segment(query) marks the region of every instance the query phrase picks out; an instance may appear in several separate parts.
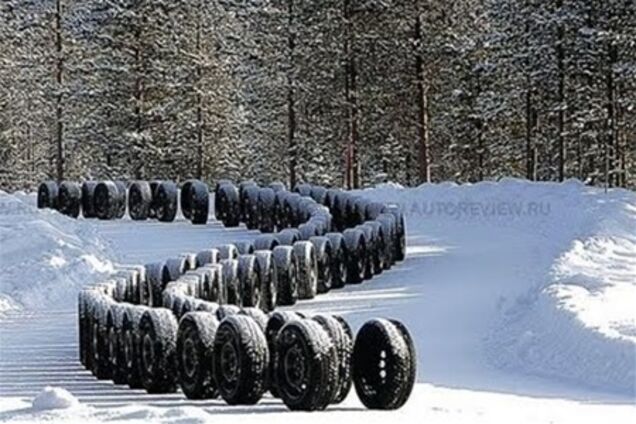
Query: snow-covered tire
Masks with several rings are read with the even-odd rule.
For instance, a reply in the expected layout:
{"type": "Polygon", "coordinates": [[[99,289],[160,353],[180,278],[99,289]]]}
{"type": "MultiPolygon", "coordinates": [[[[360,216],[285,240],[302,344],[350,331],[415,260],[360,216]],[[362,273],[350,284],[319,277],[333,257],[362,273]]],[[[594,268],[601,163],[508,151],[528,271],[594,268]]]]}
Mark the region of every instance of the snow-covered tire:
{"type": "Polygon", "coordinates": [[[133,220],[147,220],[150,216],[150,211],[153,198],[151,186],[147,181],[134,181],[129,188],[128,203],[128,207],[130,218],[133,220]]]}
{"type": "Polygon", "coordinates": [[[214,345],[213,371],[220,395],[229,405],[246,404],[255,404],[260,400],[266,389],[266,381],[268,373],[269,353],[265,336],[259,326],[251,317],[240,315],[230,315],[223,320],[217,330],[214,345]]]}
{"type": "Polygon", "coordinates": [[[210,248],[212,249],[207,249],[200,251],[196,254],[195,260],[196,264],[196,268],[202,267],[209,264],[215,264],[219,262],[220,258],[220,252],[215,248],[210,248]]]}
{"type": "Polygon", "coordinates": [[[387,245],[387,240],[385,235],[384,228],[380,222],[374,220],[365,222],[363,226],[372,228],[374,244],[372,255],[372,262],[373,274],[378,275],[386,268],[385,263],[388,259],[386,257],[387,245]]]}
{"type": "Polygon", "coordinates": [[[316,253],[315,249],[312,243],[308,241],[300,241],[293,244],[293,252],[298,268],[298,295],[299,299],[313,299],[317,293],[318,275],[316,253]]]}
{"type": "Polygon", "coordinates": [[[243,221],[248,229],[253,230],[259,228],[260,219],[259,212],[259,204],[258,200],[259,196],[259,189],[257,185],[245,187],[243,191],[242,206],[243,221]]]}
{"type": "Polygon", "coordinates": [[[123,181],[114,181],[115,185],[117,188],[119,195],[116,208],[115,217],[117,219],[121,219],[125,216],[126,212],[127,202],[127,184],[123,181]]]}
{"type": "Polygon", "coordinates": [[[238,276],[241,295],[241,304],[245,307],[259,307],[262,299],[262,287],[260,275],[260,269],[258,261],[255,255],[240,255],[238,259],[238,276]]]}
{"type": "Polygon", "coordinates": [[[261,188],[258,192],[258,206],[259,210],[258,214],[259,218],[259,228],[262,233],[272,233],[275,228],[275,215],[274,211],[275,193],[273,189],[269,188],[261,188]]]}
{"type": "Polygon", "coordinates": [[[401,261],[405,259],[406,253],[406,228],[405,219],[403,214],[397,205],[391,205],[387,208],[389,213],[390,213],[394,216],[396,224],[395,244],[394,248],[395,258],[396,261],[401,261]]]}
{"type": "Polygon", "coordinates": [[[232,305],[229,304],[225,305],[220,305],[216,312],[216,316],[219,321],[222,321],[229,316],[238,314],[241,312],[241,308],[235,305],[232,305]]]}
{"type": "Polygon", "coordinates": [[[220,260],[231,259],[235,259],[238,257],[239,253],[235,244],[226,244],[224,245],[217,246],[217,250],[219,251],[219,258],[220,260]]]}
{"type": "Polygon", "coordinates": [[[140,322],[140,330],[141,347],[140,364],[142,385],[148,393],[168,393],[176,391],[176,373],[175,364],[176,342],[178,323],[171,311],[164,308],[151,308],[144,312],[140,322]]]}
{"type": "Polygon", "coordinates": [[[320,235],[319,231],[313,223],[306,222],[298,226],[298,232],[299,230],[301,240],[308,240],[312,237],[320,235]]]}
{"type": "Polygon", "coordinates": [[[258,325],[261,331],[265,332],[268,320],[268,316],[266,314],[262,309],[254,307],[245,307],[247,308],[242,308],[239,314],[248,316],[252,318],[258,325]]]}
{"type": "Polygon", "coordinates": [[[364,235],[359,229],[346,229],[343,233],[345,243],[348,254],[347,262],[346,266],[347,270],[347,284],[357,284],[363,281],[365,276],[367,252],[364,235]]]}
{"type": "Polygon", "coordinates": [[[282,245],[293,246],[296,242],[301,240],[301,236],[298,230],[294,228],[287,228],[277,233],[275,236],[281,246],[282,245]]]}
{"type": "Polygon", "coordinates": [[[179,200],[180,205],[182,214],[185,219],[190,220],[192,215],[191,192],[190,190],[192,185],[195,180],[194,179],[190,179],[185,181],[181,187],[180,191],[179,200]]]}
{"type": "Polygon", "coordinates": [[[101,297],[93,307],[92,311],[94,315],[92,333],[92,371],[96,378],[102,380],[106,380],[111,378],[111,374],[110,361],[108,356],[107,331],[107,315],[109,308],[113,301],[105,297],[101,297]]]}
{"type": "Polygon", "coordinates": [[[271,251],[267,250],[259,250],[254,253],[258,262],[258,269],[260,274],[261,290],[261,301],[259,305],[253,305],[259,307],[265,311],[271,311],[276,308],[278,299],[278,276],[277,267],[271,251]]]}
{"type": "Polygon", "coordinates": [[[366,206],[365,213],[365,217],[367,221],[373,220],[377,219],[378,216],[387,211],[386,207],[383,203],[377,202],[369,202],[366,206]]]}
{"type": "Polygon", "coordinates": [[[81,186],[81,205],[82,213],[83,217],[88,219],[96,217],[94,205],[94,194],[97,182],[93,181],[84,181],[81,186]]]}
{"type": "Polygon", "coordinates": [[[210,399],[218,396],[211,365],[214,353],[214,340],[219,323],[215,316],[206,312],[189,312],[180,320],[177,333],[176,352],[178,382],[183,392],[188,399],[210,399]]]}
{"type": "Polygon", "coordinates": [[[340,232],[344,231],[347,227],[347,218],[346,209],[347,199],[350,195],[341,191],[339,191],[332,194],[331,202],[329,207],[333,218],[333,224],[336,230],[340,232]]]}
{"type": "Polygon", "coordinates": [[[115,303],[110,305],[107,318],[107,342],[108,354],[111,370],[111,377],[114,384],[127,384],[127,374],[123,365],[124,361],[123,336],[123,315],[126,307],[125,304],[115,303]]]}
{"type": "Polygon", "coordinates": [[[121,201],[121,195],[115,183],[111,181],[103,181],[98,183],[95,188],[94,201],[95,212],[98,218],[104,220],[111,220],[116,218],[119,208],[119,204],[121,201]]]}
{"type": "Polygon", "coordinates": [[[278,398],[278,393],[276,389],[274,374],[276,358],[276,340],[280,330],[284,325],[291,321],[301,319],[301,318],[296,312],[290,311],[277,311],[270,314],[264,331],[267,341],[270,354],[270,361],[268,383],[268,387],[273,396],[278,398]]]}
{"type": "Polygon", "coordinates": [[[286,185],[282,182],[278,181],[273,181],[275,182],[270,183],[268,187],[272,189],[275,192],[284,191],[288,190],[287,189],[286,185]]]}
{"type": "Polygon", "coordinates": [[[239,306],[241,305],[241,298],[240,283],[238,277],[238,260],[234,259],[227,259],[220,261],[222,268],[222,284],[226,293],[226,302],[229,304],[239,306]]]}
{"type": "Polygon", "coordinates": [[[44,208],[48,208],[56,210],[58,209],[58,197],[59,189],[58,184],[54,181],[45,181],[40,184],[38,188],[37,201],[37,207],[41,209],[44,208]]]}
{"type": "Polygon", "coordinates": [[[286,228],[290,225],[288,221],[284,205],[286,195],[287,197],[290,193],[287,191],[283,190],[275,192],[274,205],[274,219],[276,232],[286,228]]]}
{"type": "Polygon", "coordinates": [[[216,219],[221,221],[225,227],[236,227],[239,225],[241,218],[241,209],[238,189],[232,183],[226,183],[219,186],[219,187],[215,194],[215,213],[216,219]]]}
{"type": "Polygon", "coordinates": [[[318,280],[317,293],[325,293],[331,290],[333,282],[332,273],[333,253],[333,249],[329,238],[322,236],[318,236],[312,237],[309,240],[314,246],[317,263],[318,280]]]}
{"type": "Polygon", "coordinates": [[[178,208],[178,190],[176,184],[170,181],[161,181],[157,187],[154,197],[154,201],[156,209],[155,211],[157,219],[162,222],[172,222],[175,220],[178,208]]]}
{"type": "MultiPolygon", "coordinates": [[[[199,225],[203,225],[207,223],[209,214],[209,207],[210,203],[209,196],[209,190],[207,185],[201,181],[197,180],[192,180],[185,194],[185,202],[188,209],[188,219],[194,224],[199,225]]],[[[182,198],[182,207],[183,209],[184,195],[182,190],[181,200],[182,198]]]]}
{"type": "Polygon", "coordinates": [[[390,321],[383,319],[373,319],[363,325],[356,336],[353,353],[353,371],[354,385],[359,398],[367,408],[372,409],[392,410],[401,407],[407,400],[413,385],[408,384],[414,377],[415,370],[413,366],[412,357],[408,342],[398,327],[390,321]]]}
{"type": "Polygon", "coordinates": [[[332,233],[328,233],[324,236],[329,239],[332,249],[331,272],[332,284],[332,288],[342,288],[346,284],[347,278],[348,251],[342,234],[334,232],[332,233]]]}
{"type": "Polygon", "coordinates": [[[333,383],[337,378],[338,369],[336,349],[327,332],[315,321],[305,319],[288,322],[279,332],[276,341],[276,356],[274,374],[276,389],[278,395],[289,409],[306,411],[321,410],[327,407],[333,396],[333,383]]]}
{"type": "Polygon", "coordinates": [[[293,192],[297,193],[304,197],[307,197],[311,195],[311,191],[312,189],[311,185],[304,183],[299,183],[293,188],[293,192]]]}
{"type": "Polygon", "coordinates": [[[374,253],[376,250],[376,241],[374,235],[373,228],[372,228],[363,224],[355,227],[357,229],[362,232],[364,238],[366,249],[365,268],[364,275],[364,279],[368,280],[372,278],[374,274],[374,266],[373,261],[374,257],[374,253]]]}
{"type": "Polygon", "coordinates": [[[64,181],[59,185],[58,194],[58,211],[63,214],[75,218],[79,217],[81,204],[81,189],[78,183],[69,181],[64,181]]]}
{"type": "Polygon", "coordinates": [[[166,264],[167,268],[170,275],[171,281],[176,281],[179,277],[187,272],[196,268],[196,254],[190,253],[185,253],[187,254],[182,254],[175,258],[167,259],[166,264]]]}
{"type": "Polygon", "coordinates": [[[417,355],[413,339],[405,325],[398,320],[390,319],[390,322],[395,325],[405,339],[409,352],[410,362],[409,364],[410,368],[408,372],[408,378],[404,384],[402,392],[404,398],[399,400],[398,404],[402,405],[407,401],[414,387],[417,375],[417,355]]]}
{"type": "Polygon", "coordinates": [[[161,306],[163,302],[163,291],[170,280],[171,282],[171,277],[170,272],[165,262],[158,262],[156,263],[152,263],[145,265],[146,273],[146,278],[145,287],[146,297],[148,300],[148,306],[152,306],[154,307],[161,306]]]}
{"type": "Polygon", "coordinates": [[[384,255],[385,259],[384,264],[384,269],[389,269],[395,262],[396,257],[395,252],[397,229],[395,218],[391,213],[384,213],[379,215],[375,220],[382,225],[385,238],[385,250],[384,255]]]}
{"type": "Polygon", "coordinates": [[[298,193],[289,193],[283,200],[283,205],[285,220],[288,226],[293,227],[298,226],[301,222],[299,216],[299,204],[302,198],[298,193]]]}
{"type": "Polygon", "coordinates": [[[254,243],[251,241],[238,241],[240,242],[235,242],[235,245],[238,251],[238,255],[253,254],[255,250],[255,248],[254,243]]]}
{"type": "Polygon", "coordinates": [[[223,283],[223,266],[220,264],[209,264],[196,270],[201,274],[202,278],[200,290],[200,298],[204,300],[221,304],[227,302],[227,290],[223,283]]]}
{"type": "Polygon", "coordinates": [[[277,268],[278,286],[277,290],[278,294],[277,304],[281,305],[294,305],[298,298],[298,266],[294,255],[292,246],[276,246],[272,252],[273,258],[277,268]]]}
{"type": "Polygon", "coordinates": [[[368,199],[364,198],[357,198],[353,206],[353,211],[356,224],[357,225],[363,224],[366,220],[366,214],[367,206],[371,203],[368,199]]]}
{"type": "Polygon", "coordinates": [[[122,373],[126,373],[126,380],[129,387],[135,389],[142,388],[140,369],[140,358],[141,352],[139,327],[143,313],[148,309],[145,307],[127,305],[124,310],[122,320],[122,346],[123,354],[122,373]]]}
{"type": "Polygon", "coordinates": [[[255,250],[272,250],[279,245],[279,241],[274,235],[270,234],[262,234],[257,237],[254,242],[255,250]]]}
{"type": "Polygon", "coordinates": [[[326,315],[317,315],[311,318],[320,324],[328,333],[335,346],[338,358],[338,372],[337,377],[332,387],[332,395],[330,403],[338,403],[345,399],[350,390],[352,383],[352,373],[351,360],[353,349],[353,341],[349,329],[344,327],[341,321],[334,316],[326,315]]]}
{"type": "Polygon", "coordinates": [[[326,201],[327,191],[327,189],[321,186],[313,186],[310,194],[313,199],[319,204],[324,205],[326,201]]]}

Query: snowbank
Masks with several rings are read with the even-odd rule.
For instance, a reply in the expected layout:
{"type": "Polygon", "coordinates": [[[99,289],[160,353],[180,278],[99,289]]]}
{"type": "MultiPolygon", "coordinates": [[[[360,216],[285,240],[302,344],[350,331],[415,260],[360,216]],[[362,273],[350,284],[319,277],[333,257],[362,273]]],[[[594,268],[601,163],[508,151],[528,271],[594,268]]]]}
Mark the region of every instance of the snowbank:
{"type": "Polygon", "coordinates": [[[464,295],[484,306],[474,318],[484,322],[476,331],[482,332],[482,352],[489,363],[502,370],[548,377],[587,387],[634,396],[635,391],[636,307],[636,194],[625,190],[603,190],[587,187],[574,180],[561,184],[528,182],[507,178],[497,183],[424,185],[412,190],[388,185],[362,191],[371,197],[400,204],[406,215],[410,234],[429,239],[414,242],[409,251],[413,254],[443,238],[458,268],[466,265],[466,272],[456,275],[469,283],[477,273],[490,281],[479,281],[481,287],[473,288],[464,283],[464,295]],[[490,262],[485,252],[495,253],[499,260],[490,262]],[[485,262],[480,269],[471,262],[481,260],[485,262]],[[466,252],[466,246],[477,244],[475,249],[466,252]]]}
{"type": "Polygon", "coordinates": [[[47,387],[33,399],[32,406],[32,410],[35,412],[52,410],[57,409],[68,409],[79,405],[78,400],[70,393],[65,389],[53,387],[47,387]]]}
{"type": "Polygon", "coordinates": [[[50,210],[40,210],[36,208],[34,197],[20,193],[12,195],[0,191],[0,262],[2,270],[0,277],[0,313],[22,308],[28,309],[61,304],[67,305],[74,302],[79,286],[91,283],[112,270],[112,265],[109,259],[112,255],[108,246],[100,237],[91,225],[85,221],[69,218],[50,210]]]}

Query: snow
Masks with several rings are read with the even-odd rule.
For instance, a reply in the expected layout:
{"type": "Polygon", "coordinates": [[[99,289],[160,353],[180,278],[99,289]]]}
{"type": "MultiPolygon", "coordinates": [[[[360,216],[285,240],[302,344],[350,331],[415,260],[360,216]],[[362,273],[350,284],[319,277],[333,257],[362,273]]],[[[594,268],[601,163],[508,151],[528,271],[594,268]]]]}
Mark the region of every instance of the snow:
{"type": "Polygon", "coordinates": [[[14,269],[11,284],[0,283],[0,305],[6,312],[0,319],[0,421],[173,422],[316,422],[328,419],[368,423],[392,421],[462,423],[561,423],[636,422],[635,393],[636,335],[636,194],[622,190],[601,191],[571,180],[561,184],[506,180],[469,185],[429,184],[412,189],[389,183],[361,192],[370,199],[400,203],[407,217],[407,260],[369,282],[351,286],[299,303],[296,308],[305,312],[331,312],[344,314],[355,330],[372,316],[402,319],[412,333],[418,354],[418,383],[410,401],[397,412],[366,411],[353,393],[342,405],[332,406],[324,413],[291,413],[279,401],[267,396],[259,405],[228,407],[221,400],[189,401],[182,394],[152,395],[94,379],[77,361],[76,291],[80,285],[98,281],[113,263],[135,264],[156,261],[238,240],[253,240],[258,233],[240,228],[227,230],[214,220],[205,226],[193,226],[179,218],[176,223],[71,220],[53,212],[32,210],[32,196],[0,195],[0,232],[2,266],[24,263],[21,273],[32,276],[21,284],[14,269]],[[81,402],[82,408],[45,412],[32,411],[30,399],[50,384],[65,388],[81,402]],[[47,251],[59,239],[72,246],[51,253],[47,251]],[[30,211],[19,215],[5,213],[16,208],[30,211]],[[46,237],[34,232],[44,228],[46,237]]]}
{"type": "Polygon", "coordinates": [[[79,403],[75,397],[65,389],[54,387],[47,387],[33,399],[32,406],[33,411],[42,411],[56,409],[65,409],[77,406],[79,403]]]}

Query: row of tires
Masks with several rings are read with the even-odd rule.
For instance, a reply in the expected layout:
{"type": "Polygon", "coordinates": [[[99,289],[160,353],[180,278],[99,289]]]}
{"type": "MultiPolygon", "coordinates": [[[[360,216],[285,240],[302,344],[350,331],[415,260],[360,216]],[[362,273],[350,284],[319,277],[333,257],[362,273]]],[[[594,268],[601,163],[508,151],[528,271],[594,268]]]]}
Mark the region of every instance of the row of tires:
{"type": "Polygon", "coordinates": [[[82,363],[99,379],[110,379],[116,384],[126,384],[133,388],[142,388],[151,393],[170,393],[180,388],[189,399],[212,399],[221,396],[229,405],[256,404],[267,390],[293,410],[320,410],[343,401],[353,385],[362,403],[371,409],[397,409],[406,402],[413,388],[416,376],[416,355],[411,337],[403,324],[395,320],[375,319],[365,323],[354,338],[350,326],[342,317],[329,315],[306,316],[296,312],[274,312],[267,315],[258,308],[243,308],[199,300],[179,319],[168,308],[153,308],[114,301],[116,287],[111,284],[102,284],[82,292],[80,296],[80,351],[82,363]]]}

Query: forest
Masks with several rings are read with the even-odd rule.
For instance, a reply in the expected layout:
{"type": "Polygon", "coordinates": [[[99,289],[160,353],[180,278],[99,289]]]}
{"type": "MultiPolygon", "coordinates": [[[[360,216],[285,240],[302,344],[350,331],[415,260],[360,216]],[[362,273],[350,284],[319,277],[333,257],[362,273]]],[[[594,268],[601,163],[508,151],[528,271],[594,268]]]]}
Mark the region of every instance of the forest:
{"type": "Polygon", "coordinates": [[[388,180],[407,185],[445,181],[462,183],[511,177],[557,182],[574,177],[590,185],[636,188],[636,3],[632,0],[60,0],[3,0],[0,4],[0,189],[31,189],[44,179],[184,179],[194,177],[210,182],[223,178],[294,183],[301,181],[354,188],[388,180]]]}

